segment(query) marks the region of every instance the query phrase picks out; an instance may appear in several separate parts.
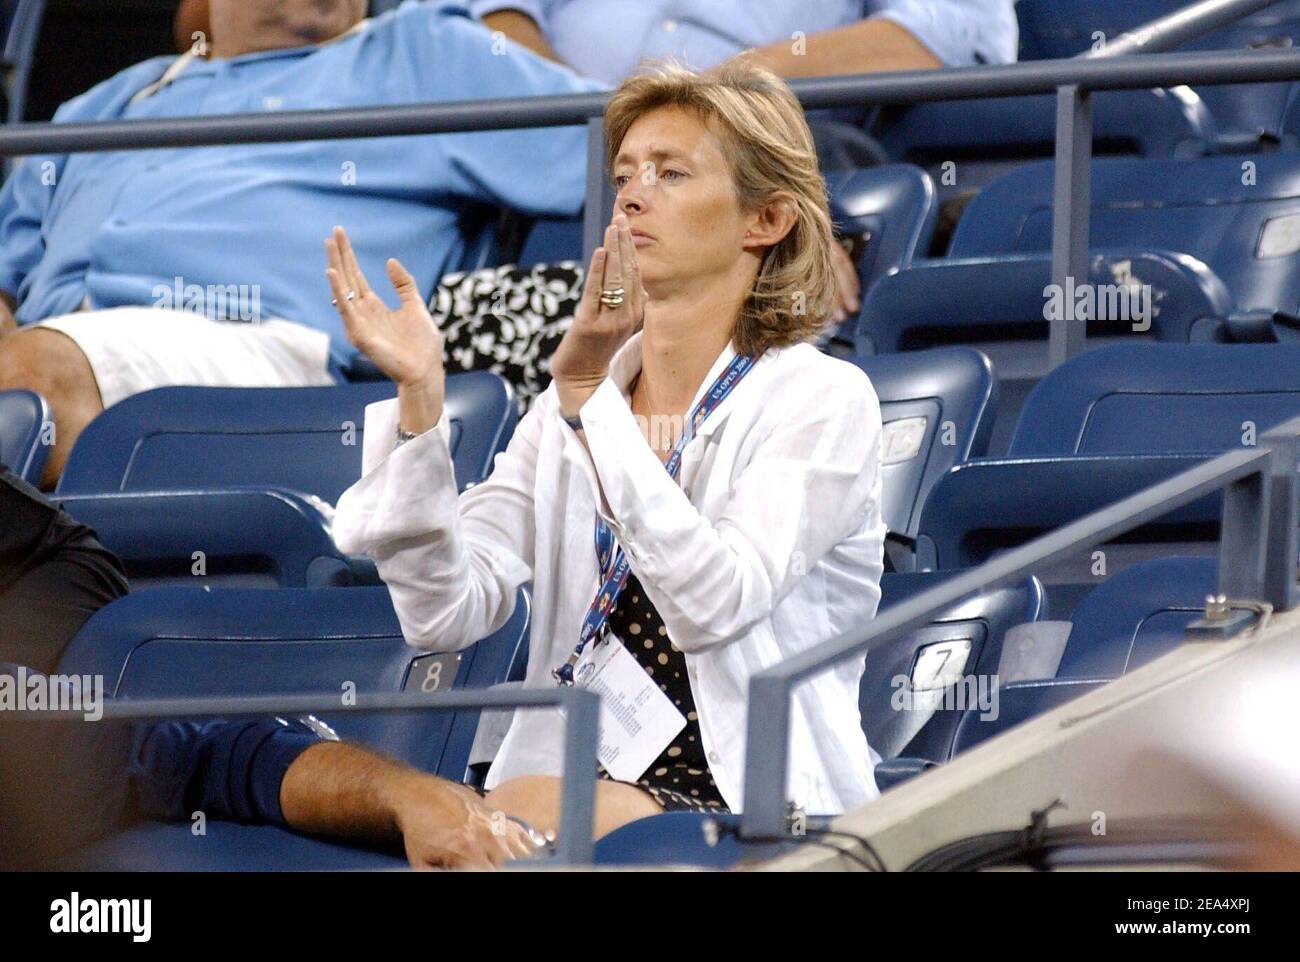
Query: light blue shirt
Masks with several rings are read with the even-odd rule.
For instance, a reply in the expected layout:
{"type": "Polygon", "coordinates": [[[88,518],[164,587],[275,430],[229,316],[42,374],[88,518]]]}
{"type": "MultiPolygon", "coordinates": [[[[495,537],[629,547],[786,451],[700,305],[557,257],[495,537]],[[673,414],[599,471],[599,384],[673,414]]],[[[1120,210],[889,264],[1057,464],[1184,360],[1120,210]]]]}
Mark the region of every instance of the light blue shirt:
{"type": "MultiPolygon", "coordinates": [[[[356,355],[343,334],[325,279],[323,240],[335,223],[347,227],[361,264],[377,291],[387,291],[384,258],[399,256],[427,294],[464,251],[456,218],[477,201],[539,214],[574,215],[584,202],[585,131],[573,127],[423,136],[34,156],[23,159],[0,193],[0,288],[18,296],[20,324],[75,311],[87,300],[92,308],[156,304],[177,285],[259,285],[262,317],[298,321],[331,334],[335,365],[356,355]]],[[[331,43],[210,61],[195,59],[157,93],[131,103],[134,96],[160,78],[175,58],[158,58],[131,67],[61,107],[55,119],[64,122],[207,115],[582,92],[600,87],[515,45],[498,43],[458,5],[423,3],[406,5],[331,43]]]]}
{"type": "Polygon", "coordinates": [[[673,57],[688,66],[702,70],[750,48],[822,32],[872,17],[890,19],[908,30],[949,67],[1014,62],[1018,46],[1018,29],[1013,0],[468,0],[471,11],[478,18],[502,9],[518,9],[533,18],[559,57],[581,73],[613,85],[635,71],[642,60],[673,57]]]}

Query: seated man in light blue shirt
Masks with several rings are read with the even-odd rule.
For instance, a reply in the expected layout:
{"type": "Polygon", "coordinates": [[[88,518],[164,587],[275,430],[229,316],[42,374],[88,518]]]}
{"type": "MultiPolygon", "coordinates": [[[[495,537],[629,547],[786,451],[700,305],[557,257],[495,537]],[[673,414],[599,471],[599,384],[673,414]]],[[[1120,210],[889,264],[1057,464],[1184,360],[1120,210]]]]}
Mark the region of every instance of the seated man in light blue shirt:
{"type": "Polygon", "coordinates": [[[704,69],[747,50],[764,66],[787,78],[1013,62],[1017,55],[1018,29],[1013,0],[670,0],[468,0],[471,11],[489,26],[549,59],[568,64],[580,73],[613,85],[636,70],[644,59],[676,58],[689,68],[704,69]]]}
{"type": "MultiPolygon", "coordinates": [[[[352,357],[321,271],[323,241],[336,223],[347,225],[365,269],[379,275],[388,254],[401,257],[426,295],[444,272],[460,268],[468,221],[501,206],[535,214],[574,215],[584,200],[585,131],[576,127],[424,136],[32,156],[20,163],[0,194],[0,388],[25,387],[44,393],[54,409],[56,432],[44,484],[55,482],[75,437],[103,408],[139,391],[164,385],[293,386],[331,383],[352,357]]],[[[211,0],[211,50],[138,63],[64,105],[55,119],[66,122],[176,117],[583,92],[602,86],[493,36],[457,5],[414,2],[383,16],[364,21],[366,0],[211,0]]]]}

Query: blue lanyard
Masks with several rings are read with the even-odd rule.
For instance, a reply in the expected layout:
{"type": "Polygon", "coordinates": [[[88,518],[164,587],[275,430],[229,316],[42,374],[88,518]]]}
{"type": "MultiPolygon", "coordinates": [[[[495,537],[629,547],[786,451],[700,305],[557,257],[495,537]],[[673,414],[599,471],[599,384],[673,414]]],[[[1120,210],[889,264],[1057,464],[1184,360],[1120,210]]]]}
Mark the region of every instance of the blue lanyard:
{"type": "MultiPolygon", "coordinates": [[[[574,667],[588,643],[594,638],[603,638],[607,630],[607,621],[627,580],[630,568],[622,549],[617,545],[612,532],[603,519],[597,517],[595,528],[596,553],[602,582],[583,620],[577,644],[567,661],[551,673],[561,685],[573,685],[574,667]]],[[[757,360],[757,356],[737,355],[719,376],[688,417],[685,427],[664,467],[675,481],[679,472],[682,452],[703,422],[730,393],[749,371],[757,360]]]]}

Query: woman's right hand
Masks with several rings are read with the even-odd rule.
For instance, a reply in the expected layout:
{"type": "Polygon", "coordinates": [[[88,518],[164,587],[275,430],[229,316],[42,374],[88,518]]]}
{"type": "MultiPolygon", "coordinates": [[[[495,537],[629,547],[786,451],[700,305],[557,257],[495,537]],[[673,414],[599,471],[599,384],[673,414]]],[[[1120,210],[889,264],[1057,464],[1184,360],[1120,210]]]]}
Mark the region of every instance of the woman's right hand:
{"type": "Polygon", "coordinates": [[[333,237],[326,240],[328,267],[326,274],[349,340],[397,384],[411,386],[422,384],[442,365],[443,337],[428,310],[413,278],[396,259],[388,259],[387,272],[400,302],[394,311],[372,290],[359,266],[343,227],[334,227],[333,237]]]}
{"type": "Polygon", "coordinates": [[[387,261],[388,276],[398,296],[398,307],[392,310],[371,288],[357,262],[344,229],[335,226],[333,236],[325,241],[329,266],[325,272],[349,341],[367,356],[399,387],[402,430],[419,434],[433,427],[441,415],[445,390],[443,359],[444,339],[427,308],[412,276],[395,258],[387,261]]]}

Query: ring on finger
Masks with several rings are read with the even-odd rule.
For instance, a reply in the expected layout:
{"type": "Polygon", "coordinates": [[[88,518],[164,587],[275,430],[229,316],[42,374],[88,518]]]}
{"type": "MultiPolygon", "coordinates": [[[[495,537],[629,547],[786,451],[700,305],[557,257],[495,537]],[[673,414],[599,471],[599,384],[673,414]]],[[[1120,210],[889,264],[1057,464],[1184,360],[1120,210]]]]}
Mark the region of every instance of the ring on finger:
{"type": "Polygon", "coordinates": [[[355,300],[357,295],[355,291],[349,290],[346,295],[346,300],[350,302],[355,300]]]}
{"type": "Polygon", "coordinates": [[[620,306],[624,302],[625,296],[625,290],[622,286],[617,288],[602,290],[600,297],[601,303],[605,306],[613,308],[620,306]]]}

